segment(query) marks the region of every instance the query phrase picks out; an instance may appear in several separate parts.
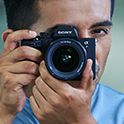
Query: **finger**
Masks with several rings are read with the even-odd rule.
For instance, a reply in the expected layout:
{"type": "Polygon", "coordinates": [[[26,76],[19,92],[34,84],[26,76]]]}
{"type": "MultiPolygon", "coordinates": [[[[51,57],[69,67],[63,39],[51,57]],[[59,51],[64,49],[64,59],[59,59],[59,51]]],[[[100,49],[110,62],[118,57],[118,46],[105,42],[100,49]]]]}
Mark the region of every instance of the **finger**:
{"type": "Polygon", "coordinates": [[[30,103],[33,111],[36,117],[41,120],[42,119],[42,115],[43,113],[38,106],[33,96],[31,96],[30,99],[30,103]]]}
{"type": "Polygon", "coordinates": [[[43,95],[47,102],[51,104],[52,105],[56,104],[57,102],[58,104],[59,99],[59,95],[57,94],[56,93],[53,88],[52,90],[41,78],[42,77],[38,77],[35,81],[36,87],[42,95],[43,95]]]}
{"type": "Polygon", "coordinates": [[[44,97],[38,90],[36,86],[34,86],[32,92],[37,104],[42,112],[46,112],[46,108],[50,108],[50,104],[48,103],[44,97]]]}
{"type": "Polygon", "coordinates": [[[57,94],[61,94],[62,93],[63,95],[63,92],[67,92],[68,89],[70,89],[70,85],[67,83],[63,81],[61,81],[57,79],[56,79],[48,73],[48,72],[45,65],[45,64],[43,60],[40,64],[39,70],[40,74],[41,77],[44,82],[50,87],[52,88],[50,89],[54,89],[54,90],[57,94]]]}
{"type": "Polygon", "coordinates": [[[20,102],[19,101],[18,110],[19,112],[22,111],[22,110],[24,107],[26,99],[26,96],[24,91],[21,87],[17,92],[18,94],[18,98],[20,102]]]}
{"type": "Polygon", "coordinates": [[[2,33],[2,38],[5,43],[5,41],[6,39],[9,34],[13,32],[13,30],[12,29],[8,29],[2,33]]]}
{"type": "Polygon", "coordinates": [[[82,75],[81,86],[84,90],[85,89],[89,88],[92,84],[93,78],[92,65],[92,61],[93,60],[89,59],[87,60],[87,64],[84,71],[82,75]]]}
{"type": "Polygon", "coordinates": [[[11,52],[6,56],[6,60],[5,61],[17,62],[23,60],[27,59],[28,60],[35,61],[33,62],[38,62],[38,63],[42,60],[43,56],[42,58],[42,53],[38,50],[31,47],[25,46],[21,46],[23,47],[18,47],[18,48],[11,52]]]}
{"type": "Polygon", "coordinates": [[[33,84],[36,78],[36,76],[27,74],[13,74],[10,73],[6,74],[4,77],[4,74],[2,78],[4,78],[2,80],[4,85],[3,85],[5,88],[12,89],[16,91],[26,85],[33,84]]]}
{"type": "Polygon", "coordinates": [[[35,63],[30,61],[20,61],[22,62],[18,62],[14,64],[10,65],[12,66],[5,67],[7,66],[1,68],[5,69],[4,70],[5,72],[5,70],[11,73],[16,74],[25,74],[23,73],[28,74],[30,74],[38,76],[39,74],[39,68],[38,64],[35,63]]]}
{"type": "Polygon", "coordinates": [[[17,31],[16,31],[12,33],[9,34],[6,39],[4,47],[4,50],[9,52],[10,51],[16,48],[18,40],[19,41],[25,39],[29,39],[33,38],[37,36],[37,33],[33,31],[27,30],[19,30],[17,31]]]}

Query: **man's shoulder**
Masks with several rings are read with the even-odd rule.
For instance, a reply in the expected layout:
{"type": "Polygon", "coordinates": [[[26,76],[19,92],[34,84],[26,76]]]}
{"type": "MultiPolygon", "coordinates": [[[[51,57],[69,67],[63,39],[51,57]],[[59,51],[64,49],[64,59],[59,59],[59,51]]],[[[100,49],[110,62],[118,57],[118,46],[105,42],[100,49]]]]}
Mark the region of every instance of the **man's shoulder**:
{"type": "Polygon", "coordinates": [[[124,112],[124,93],[120,92],[109,87],[102,84],[99,84],[99,94],[98,92],[99,97],[104,97],[102,98],[104,102],[104,104],[105,102],[107,107],[107,105],[112,108],[113,106],[114,108],[113,109],[117,110],[119,114],[119,110],[120,111],[124,112]]]}
{"type": "Polygon", "coordinates": [[[94,98],[99,102],[103,102],[105,106],[106,105],[117,106],[121,104],[124,104],[124,93],[122,93],[109,87],[102,84],[98,84],[96,87],[96,92],[95,90],[94,98]]]}
{"type": "Polygon", "coordinates": [[[124,111],[124,93],[121,93],[109,87],[102,84],[98,84],[96,87],[96,89],[93,95],[92,100],[92,110],[91,110],[93,114],[96,119],[100,124],[105,124],[103,123],[108,122],[110,124],[117,123],[115,124],[120,124],[124,123],[124,113],[123,115],[124,111]]]}
{"type": "Polygon", "coordinates": [[[124,93],[118,91],[107,86],[102,84],[98,84],[98,88],[99,86],[98,91],[98,95],[102,95],[106,97],[111,99],[118,100],[124,99],[124,93]]]}

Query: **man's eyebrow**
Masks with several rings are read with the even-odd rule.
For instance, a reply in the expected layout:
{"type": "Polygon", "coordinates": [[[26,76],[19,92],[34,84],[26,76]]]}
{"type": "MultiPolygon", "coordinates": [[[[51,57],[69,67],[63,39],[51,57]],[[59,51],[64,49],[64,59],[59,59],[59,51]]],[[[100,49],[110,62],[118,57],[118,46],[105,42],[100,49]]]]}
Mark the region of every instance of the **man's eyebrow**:
{"type": "Polygon", "coordinates": [[[59,26],[62,25],[68,25],[73,26],[70,24],[56,24],[52,26],[46,29],[48,30],[45,31],[49,31],[48,32],[53,30],[59,26]]]}
{"type": "Polygon", "coordinates": [[[101,26],[112,26],[112,22],[110,21],[104,21],[102,22],[98,22],[92,25],[90,28],[93,28],[101,26]]]}
{"type": "MultiPolygon", "coordinates": [[[[93,28],[101,26],[112,26],[113,25],[112,22],[107,20],[108,21],[98,22],[96,23],[91,26],[90,28],[93,28]]],[[[62,24],[57,24],[55,25],[54,25],[48,28],[47,31],[50,31],[60,25],[62,24]]],[[[73,24],[68,24],[70,25],[71,25],[73,24]]],[[[67,24],[63,24],[66,25],[67,25],[67,24]]]]}

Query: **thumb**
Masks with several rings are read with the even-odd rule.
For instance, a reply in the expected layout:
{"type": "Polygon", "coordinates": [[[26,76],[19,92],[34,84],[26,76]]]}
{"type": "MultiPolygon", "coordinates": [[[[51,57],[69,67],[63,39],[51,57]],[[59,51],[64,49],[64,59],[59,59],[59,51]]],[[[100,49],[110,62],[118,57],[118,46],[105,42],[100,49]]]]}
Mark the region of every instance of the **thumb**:
{"type": "Polygon", "coordinates": [[[84,89],[88,89],[92,84],[93,78],[92,65],[93,61],[90,59],[88,59],[87,62],[85,69],[82,74],[81,84],[81,88],[84,89]]]}
{"type": "Polygon", "coordinates": [[[18,109],[19,112],[22,111],[23,108],[25,104],[26,100],[26,96],[22,88],[21,87],[18,91],[19,100],[18,109]]]}

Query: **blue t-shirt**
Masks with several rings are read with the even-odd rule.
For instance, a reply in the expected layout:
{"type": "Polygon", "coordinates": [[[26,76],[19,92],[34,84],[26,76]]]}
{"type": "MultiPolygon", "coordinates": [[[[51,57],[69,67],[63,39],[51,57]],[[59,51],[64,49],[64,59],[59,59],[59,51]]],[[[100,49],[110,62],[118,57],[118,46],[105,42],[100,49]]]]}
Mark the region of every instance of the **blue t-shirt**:
{"type": "MultiPolygon", "coordinates": [[[[97,84],[96,88],[92,97],[91,110],[92,113],[98,124],[124,124],[124,94],[118,92],[110,88],[100,84],[97,84]]],[[[39,124],[38,120],[37,120],[32,111],[30,105],[28,98],[22,111],[17,114],[15,119],[13,123],[14,124],[39,124]]]]}

